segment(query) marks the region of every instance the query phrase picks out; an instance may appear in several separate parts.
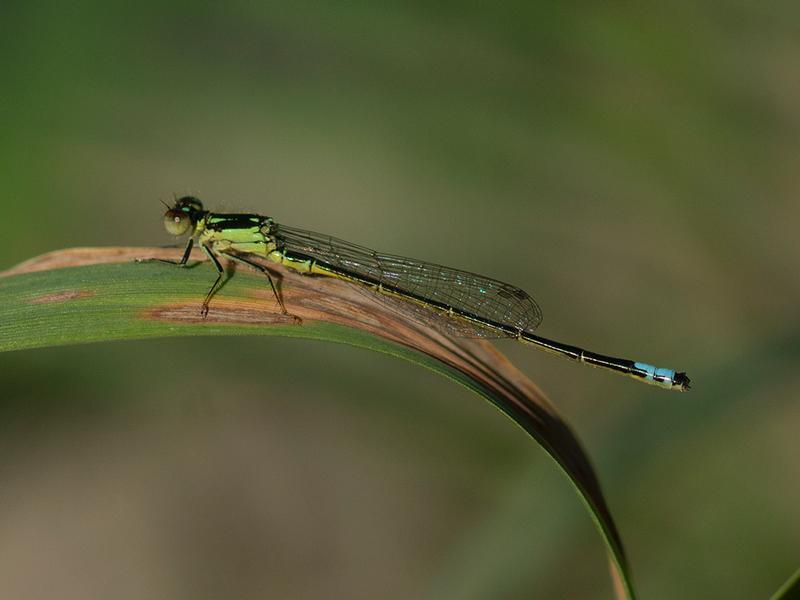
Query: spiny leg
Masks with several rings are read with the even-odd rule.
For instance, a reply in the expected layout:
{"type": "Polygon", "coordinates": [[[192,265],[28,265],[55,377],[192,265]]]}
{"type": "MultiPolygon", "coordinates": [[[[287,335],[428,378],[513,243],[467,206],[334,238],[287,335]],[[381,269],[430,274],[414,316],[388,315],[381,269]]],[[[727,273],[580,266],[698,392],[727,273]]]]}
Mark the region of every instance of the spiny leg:
{"type": "MultiPolygon", "coordinates": [[[[204,318],[207,316],[209,308],[209,302],[211,298],[217,290],[222,280],[224,273],[222,266],[217,258],[213,253],[210,248],[203,244],[202,247],[216,269],[218,274],[217,278],[205,298],[201,310],[201,314],[204,318]]],[[[176,261],[165,259],[154,258],[146,259],[138,259],[135,261],[141,263],[148,262],[159,262],[172,265],[176,265],[180,267],[186,267],[194,245],[194,239],[190,237],[180,261],[176,261]]]]}
{"type": "Polygon", "coordinates": [[[236,262],[244,264],[256,269],[262,273],[267,277],[274,295],[281,309],[282,314],[292,317],[297,324],[303,322],[301,318],[288,312],[269,271],[266,267],[255,262],[247,259],[241,256],[225,252],[221,252],[224,256],[236,262]]]}
{"type": "Polygon", "coordinates": [[[218,273],[217,278],[206,296],[201,309],[201,314],[204,319],[207,315],[209,310],[209,304],[210,300],[218,289],[225,273],[225,272],[219,260],[211,248],[204,244],[202,244],[202,248],[211,261],[218,273]]]}
{"type": "Polygon", "coordinates": [[[165,259],[152,258],[148,259],[138,259],[135,261],[139,263],[150,262],[158,262],[185,267],[187,264],[193,248],[194,243],[194,239],[190,238],[185,249],[182,257],[180,261],[176,261],[165,259]]]}

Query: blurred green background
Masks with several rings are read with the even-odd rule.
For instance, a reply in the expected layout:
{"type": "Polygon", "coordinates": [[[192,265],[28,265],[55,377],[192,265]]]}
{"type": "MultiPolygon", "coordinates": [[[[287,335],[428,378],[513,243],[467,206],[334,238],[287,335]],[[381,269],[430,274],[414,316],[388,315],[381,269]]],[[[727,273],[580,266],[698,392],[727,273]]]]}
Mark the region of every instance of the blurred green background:
{"type": "MultiPolygon", "coordinates": [[[[74,246],[168,244],[159,199],[195,193],[212,209],[257,212],[378,248],[492,275],[530,290],[544,310],[543,336],[690,372],[695,386],[690,395],[668,394],[502,341],[501,349],[547,392],[581,436],[598,470],[644,598],[768,598],[800,563],[800,468],[797,429],[800,418],[800,242],[800,3],[706,2],[659,3],[404,3],[4,2],[0,8],[2,269],[45,251],[74,246]]],[[[4,598],[429,598],[434,599],[611,598],[602,541],[571,486],[546,455],[498,411],[467,391],[412,365],[365,351],[304,340],[215,338],[120,343],[11,353],[0,356],[0,584],[4,598]]]]}

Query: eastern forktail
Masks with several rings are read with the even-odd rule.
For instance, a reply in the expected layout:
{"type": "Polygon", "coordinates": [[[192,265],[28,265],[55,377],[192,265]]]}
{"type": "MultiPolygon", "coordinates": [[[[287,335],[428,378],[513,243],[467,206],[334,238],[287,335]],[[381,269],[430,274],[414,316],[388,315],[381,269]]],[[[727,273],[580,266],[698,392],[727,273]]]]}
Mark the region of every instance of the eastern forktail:
{"type": "Polygon", "coordinates": [[[199,244],[219,273],[202,305],[202,315],[207,315],[210,300],[223,281],[224,272],[219,256],[251,266],[266,275],[282,312],[289,314],[268,270],[249,257],[258,256],[303,274],[321,275],[339,278],[375,292],[374,297],[402,299],[417,319],[463,337],[510,338],[533,345],[548,352],[631,377],[636,380],[668,389],[687,391],[691,382],[686,374],[640,362],[607,356],[541,337],[532,333],[542,321],[541,311],[530,295],[515,286],[472,273],[405,257],[377,252],[331,236],[278,224],[272,218],[253,214],[222,214],[206,211],[197,198],[187,196],[179,199],[165,212],[164,225],[169,233],[178,236],[191,234],[181,260],[173,264],[185,266],[195,243],[199,244]]]}

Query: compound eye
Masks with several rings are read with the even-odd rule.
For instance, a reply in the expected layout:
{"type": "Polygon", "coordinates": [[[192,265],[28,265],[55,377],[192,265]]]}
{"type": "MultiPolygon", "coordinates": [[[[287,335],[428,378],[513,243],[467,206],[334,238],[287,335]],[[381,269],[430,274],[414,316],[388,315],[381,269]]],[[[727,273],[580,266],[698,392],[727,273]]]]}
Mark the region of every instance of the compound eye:
{"type": "Polygon", "coordinates": [[[189,229],[191,225],[191,218],[186,212],[174,209],[170,209],[165,213],[164,220],[165,229],[172,235],[179,236],[185,234],[189,229]]]}

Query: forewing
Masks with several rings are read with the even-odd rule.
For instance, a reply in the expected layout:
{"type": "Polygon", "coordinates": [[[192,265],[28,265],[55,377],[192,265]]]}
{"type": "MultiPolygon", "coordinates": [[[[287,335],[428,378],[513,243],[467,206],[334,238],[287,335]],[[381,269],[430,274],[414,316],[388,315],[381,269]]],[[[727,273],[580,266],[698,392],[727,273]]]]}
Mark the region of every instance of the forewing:
{"type": "MultiPolygon", "coordinates": [[[[331,236],[275,224],[271,233],[285,249],[300,253],[398,291],[405,295],[435,302],[493,322],[508,325],[516,330],[531,331],[540,325],[542,316],[538,305],[526,292],[512,285],[469,272],[395,255],[380,253],[331,236]]],[[[398,311],[409,314],[420,321],[431,324],[445,331],[463,337],[508,337],[507,333],[447,314],[444,310],[409,300],[399,300],[397,296],[384,294],[366,286],[356,286],[359,290],[398,311]]]]}

